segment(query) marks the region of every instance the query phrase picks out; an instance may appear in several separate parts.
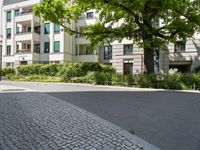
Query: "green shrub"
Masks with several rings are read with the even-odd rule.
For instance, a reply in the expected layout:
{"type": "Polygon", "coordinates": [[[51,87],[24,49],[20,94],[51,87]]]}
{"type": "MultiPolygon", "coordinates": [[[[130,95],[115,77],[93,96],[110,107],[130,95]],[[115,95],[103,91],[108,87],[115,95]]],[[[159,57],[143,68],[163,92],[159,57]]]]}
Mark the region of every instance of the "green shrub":
{"type": "Polygon", "coordinates": [[[56,76],[59,71],[60,70],[62,66],[59,64],[49,64],[47,65],[42,65],[39,70],[39,74],[54,77],[52,76],[56,76]]]}
{"type": "Polygon", "coordinates": [[[17,74],[20,75],[25,75],[23,76],[30,75],[40,75],[55,76],[57,74],[61,67],[61,65],[57,64],[35,64],[31,65],[25,65],[17,67],[17,74]]]}
{"type": "Polygon", "coordinates": [[[5,68],[1,71],[2,73],[1,72],[2,76],[14,75],[15,73],[15,69],[11,68],[5,68]]]}
{"type": "Polygon", "coordinates": [[[195,68],[194,72],[199,73],[200,73],[200,66],[199,66],[195,68]]]}
{"type": "Polygon", "coordinates": [[[130,75],[126,75],[124,78],[124,81],[126,86],[131,86],[135,85],[135,77],[133,75],[129,74],[130,75]]]}
{"type": "Polygon", "coordinates": [[[124,79],[123,75],[116,73],[112,75],[112,85],[117,86],[115,85],[120,85],[120,86],[124,85],[124,79]]]}
{"type": "Polygon", "coordinates": [[[29,75],[38,75],[42,72],[39,71],[41,71],[41,67],[44,65],[41,64],[35,64],[31,65],[24,65],[17,67],[17,74],[20,75],[26,76],[29,75]]]}
{"type": "Polygon", "coordinates": [[[83,72],[80,68],[76,67],[78,68],[71,66],[67,66],[69,67],[63,67],[59,73],[59,74],[64,82],[66,82],[70,81],[72,77],[79,77],[83,76],[83,72]]]}
{"type": "Polygon", "coordinates": [[[86,76],[86,82],[92,84],[102,85],[111,84],[112,76],[111,74],[102,72],[88,72],[88,74],[86,76]]]}

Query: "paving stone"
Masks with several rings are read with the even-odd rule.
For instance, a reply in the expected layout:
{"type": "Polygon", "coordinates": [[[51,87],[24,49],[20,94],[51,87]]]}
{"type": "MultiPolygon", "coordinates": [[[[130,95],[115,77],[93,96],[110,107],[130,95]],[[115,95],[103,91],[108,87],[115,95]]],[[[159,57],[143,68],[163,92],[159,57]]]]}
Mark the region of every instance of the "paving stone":
{"type": "Polygon", "coordinates": [[[110,150],[114,149],[119,150],[127,149],[136,150],[142,150],[142,147],[137,145],[134,140],[132,140],[128,137],[126,137],[114,129],[110,126],[102,122],[96,117],[79,108],[55,98],[43,94],[35,93],[13,93],[8,95],[9,94],[0,94],[0,150],[7,150],[11,149],[16,150],[28,149],[32,150],[36,149],[49,150],[54,149],[85,150],[110,150]]]}

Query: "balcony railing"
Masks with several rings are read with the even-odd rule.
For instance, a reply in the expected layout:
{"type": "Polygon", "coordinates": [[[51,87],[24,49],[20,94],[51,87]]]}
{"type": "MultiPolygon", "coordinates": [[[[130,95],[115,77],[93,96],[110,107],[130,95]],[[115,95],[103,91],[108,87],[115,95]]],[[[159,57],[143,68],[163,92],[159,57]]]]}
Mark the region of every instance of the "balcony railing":
{"type": "Polygon", "coordinates": [[[33,12],[32,9],[28,9],[30,10],[26,10],[15,14],[15,16],[19,16],[23,15],[30,14],[33,12]]]}
{"type": "Polygon", "coordinates": [[[21,50],[17,50],[17,54],[30,53],[31,53],[31,49],[19,49],[21,50]]]}
{"type": "MultiPolygon", "coordinates": [[[[25,31],[20,31],[22,32],[17,32],[16,35],[22,35],[27,34],[31,34],[33,32],[25,31]]],[[[36,32],[36,31],[33,33],[40,34],[40,32],[36,32]]]]}
{"type": "MultiPolygon", "coordinates": [[[[17,50],[17,54],[20,54],[31,53],[31,49],[20,49],[22,50],[17,50]]],[[[40,49],[34,49],[34,53],[40,53],[40,49]]]]}

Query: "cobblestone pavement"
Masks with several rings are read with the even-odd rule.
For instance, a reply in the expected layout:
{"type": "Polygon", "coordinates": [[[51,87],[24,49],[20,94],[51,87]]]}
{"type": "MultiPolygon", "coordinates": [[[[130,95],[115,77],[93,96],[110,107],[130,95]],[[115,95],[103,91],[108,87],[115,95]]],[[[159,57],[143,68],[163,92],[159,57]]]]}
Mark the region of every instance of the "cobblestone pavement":
{"type": "Polygon", "coordinates": [[[35,92],[28,92],[26,93],[0,93],[0,150],[44,150],[93,150],[147,150],[157,150],[157,148],[134,136],[112,124],[111,124],[104,120],[77,107],[53,97],[35,92]]]}

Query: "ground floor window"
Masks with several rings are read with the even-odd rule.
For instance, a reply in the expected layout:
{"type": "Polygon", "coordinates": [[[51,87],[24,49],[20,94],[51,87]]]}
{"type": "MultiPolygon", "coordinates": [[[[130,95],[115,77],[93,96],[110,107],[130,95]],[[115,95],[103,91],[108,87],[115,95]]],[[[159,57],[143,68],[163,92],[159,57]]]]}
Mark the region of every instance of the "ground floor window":
{"type": "Polygon", "coordinates": [[[104,46],[104,59],[112,59],[112,46],[104,46]]]}

